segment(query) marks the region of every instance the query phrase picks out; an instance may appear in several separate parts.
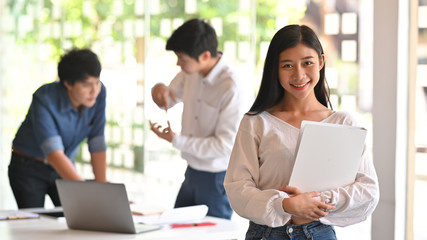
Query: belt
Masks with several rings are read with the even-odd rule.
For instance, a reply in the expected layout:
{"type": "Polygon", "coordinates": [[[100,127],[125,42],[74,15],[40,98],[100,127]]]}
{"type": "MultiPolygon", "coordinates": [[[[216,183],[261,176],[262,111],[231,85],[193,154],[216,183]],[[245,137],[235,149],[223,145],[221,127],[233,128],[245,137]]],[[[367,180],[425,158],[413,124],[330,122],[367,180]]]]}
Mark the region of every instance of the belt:
{"type": "Polygon", "coordinates": [[[22,157],[23,157],[34,160],[39,161],[45,163],[47,163],[47,159],[45,159],[38,157],[34,157],[26,154],[20,151],[13,147],[12,148],[12,152],[22,157]]]}

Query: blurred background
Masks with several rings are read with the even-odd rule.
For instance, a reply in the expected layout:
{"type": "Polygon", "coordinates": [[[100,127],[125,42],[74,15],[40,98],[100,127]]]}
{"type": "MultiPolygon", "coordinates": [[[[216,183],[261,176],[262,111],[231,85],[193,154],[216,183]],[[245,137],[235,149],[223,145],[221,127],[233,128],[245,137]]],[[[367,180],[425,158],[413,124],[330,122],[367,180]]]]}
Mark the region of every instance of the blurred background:
{"type": "MultiPolygon", "coordinates": [[[[320,38],[326,54],[326,78],[331,89],[333,109],[356,113],[369,131],[368,144],[372,150],[373,52],[374,0],[150,0],[0,0],[0,209],[13,209],[17,207],[10,188],[7,174],[12,138],[26,115],[33,93],[40,85],[57,80],[57,62],[64,52],[75,47],[92,49],[99,57],[103,67],[100,80],[107,86],[107,119],[106,134],[108,145],[108,178],[113,182],[124,182],[132,202],[143,203],[147,209],[163,209],[172,207],[187,164],[169,143],[160,139],[150,131],[148,121],[163,121],[167,116],[176,132],[180,130],[182,106],[178,105],[166,114],[155,106],[151,99],[151,87],[159,81],[168,84],[179,70],[174,53],[165,50],[166,41],[173,31],[185,21],[195,17],[206,19],[216,30],[219,41],[219,48],[247,83],[247,95],[253,98],[257,92],[261,77],[264,60],[271,38],[277,30],[288,24],[305,24],[313,28],[320,38]]],[[[410,136],[415,148],[408,160],[413,168],[408,170],[408,181],[396,184],[408,184],[408,203],[405,212],[414,239],[427,239],[427,223],[425,219],[427,194],[427,0],[411,0],[412,7],[417,11],[417,20],[410,23],[417,30],[416,38],[410,41],[411,47],[416,48],[415,77],[407,82],[412,84],[415,101],[410,102],[414,115],[409,127],[415,134],[410,136]]],[[[371,222],[369,221],[336,231],[343,239],[370,239],[371,222]]],[[[76,160],[78,171],[88,179],[93,178],[90,166],[87,145],[83,142],[76,160]]],[[[46,207],[53,206],[47,201],[46,207]]]]}

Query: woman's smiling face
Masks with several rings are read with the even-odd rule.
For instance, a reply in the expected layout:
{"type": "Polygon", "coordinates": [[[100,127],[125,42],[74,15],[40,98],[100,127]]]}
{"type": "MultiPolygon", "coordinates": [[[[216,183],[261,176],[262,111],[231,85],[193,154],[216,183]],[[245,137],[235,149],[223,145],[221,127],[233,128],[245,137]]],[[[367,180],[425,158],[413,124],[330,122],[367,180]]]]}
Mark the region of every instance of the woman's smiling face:
{"type": "Polygon", "coordinates": [[[278,74],[281,85],[286,91],[286,96],[298,99],[303,99],[312,94],[314,95],[314,88],[318,82],[320,77],[320,71],[324,66],[324,56],[319,56],[315,50],[302,43],[298,43],[295,47],[289,48],[280,53],[278,65],[278,74]]]}

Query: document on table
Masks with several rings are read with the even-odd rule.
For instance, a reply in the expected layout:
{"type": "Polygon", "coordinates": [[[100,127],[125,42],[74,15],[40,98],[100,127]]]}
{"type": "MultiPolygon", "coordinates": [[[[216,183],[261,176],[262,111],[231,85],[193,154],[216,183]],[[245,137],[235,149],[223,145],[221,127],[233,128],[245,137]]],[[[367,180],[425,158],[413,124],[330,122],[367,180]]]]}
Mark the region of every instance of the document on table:
{"type": "Polygon", "coordinates": [[[161,213],[157,214],[143,215],[133,215],[134,221],[135,223],[156,224],[160,225],[165,224],[180,223],[184,223],[200,221],[207,215],[208,209],[207,205],[197,205],[195,206],[183,207],[170,209],[166,210],[161,213]]]}
{"type": "Polygon", "coordinates": [[[1,211],[0,214],[0,220],[11,220],[24,219],[28,219],[39,218],[39,214],[24,211],[16,210],[12,210],[10,211],[1,211]]]}
{"type": "Polygon", "coordinates": [[[302,121],[296,149],[294,165],[290,180],[289,185],[297,187],[305,192],[316,191],[322,191],[348,185],[354,182],[359,166],[365,142],[367,132],[366,128],[345,125],[308,121],[302,121]]]}

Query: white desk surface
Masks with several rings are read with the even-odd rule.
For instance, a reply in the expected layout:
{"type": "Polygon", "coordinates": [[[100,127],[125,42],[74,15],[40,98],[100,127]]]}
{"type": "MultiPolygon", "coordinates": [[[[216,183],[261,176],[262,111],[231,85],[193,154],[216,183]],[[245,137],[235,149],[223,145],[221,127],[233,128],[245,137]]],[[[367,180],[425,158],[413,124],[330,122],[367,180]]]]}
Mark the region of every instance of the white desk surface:
{"type": "Polygon", "coordinates": [[[19,240],[36,239],[51,240],[56,239],[66,240],[83,239],[87,240],[94,239],[135,239],[158,240],[177,240],[182,239],[207,240],[244,239],[247,226],[243,226],[238,222],[212,217],[206,217],[205,221],[216,222],[215,226],[179,228],[171,228],[167,225],[160,230],[137,234],[125,234],[93,231],[73,230],[68,228],[64,218],[57,218],[42,216],[37,219],[3,220],[0,221],[0,235],[2,240],[19,240]]]}

